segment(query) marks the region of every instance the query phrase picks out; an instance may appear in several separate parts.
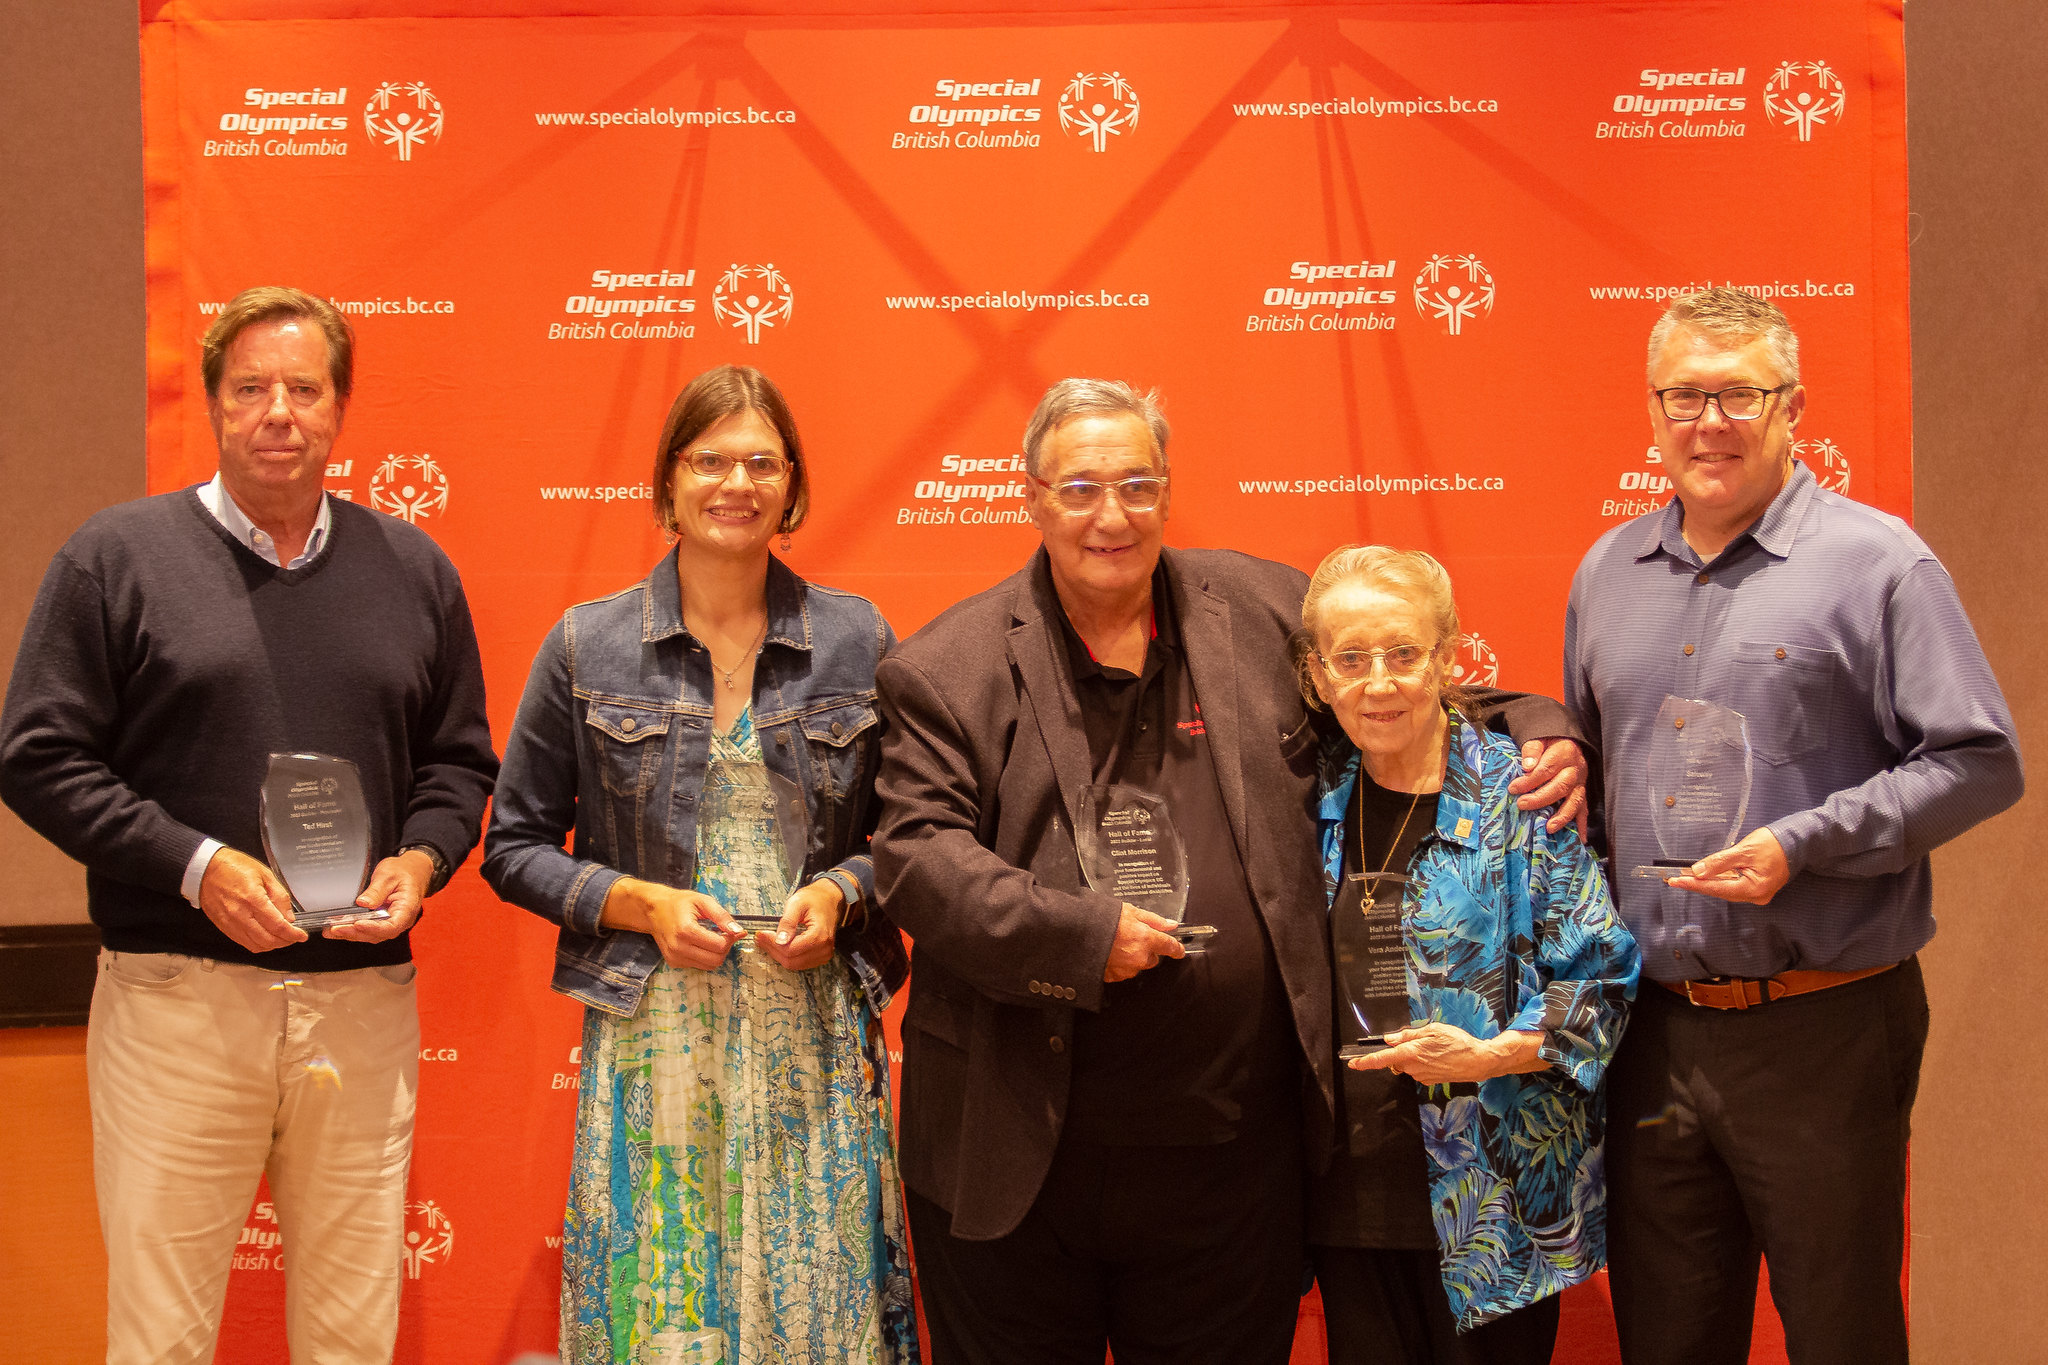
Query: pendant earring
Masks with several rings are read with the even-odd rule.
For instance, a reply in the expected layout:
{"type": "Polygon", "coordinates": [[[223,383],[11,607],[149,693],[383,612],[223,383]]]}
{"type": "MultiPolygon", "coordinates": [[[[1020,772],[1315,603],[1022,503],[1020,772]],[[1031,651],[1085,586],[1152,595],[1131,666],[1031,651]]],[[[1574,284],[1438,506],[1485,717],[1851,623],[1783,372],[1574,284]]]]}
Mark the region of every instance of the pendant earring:
{"type": "Polygon", "coordinates": [[[792,543],[790,531],[784,530],[781,536],[779,549],[782,553],[786,554],[790,552],[792,548],[792,543]]]}

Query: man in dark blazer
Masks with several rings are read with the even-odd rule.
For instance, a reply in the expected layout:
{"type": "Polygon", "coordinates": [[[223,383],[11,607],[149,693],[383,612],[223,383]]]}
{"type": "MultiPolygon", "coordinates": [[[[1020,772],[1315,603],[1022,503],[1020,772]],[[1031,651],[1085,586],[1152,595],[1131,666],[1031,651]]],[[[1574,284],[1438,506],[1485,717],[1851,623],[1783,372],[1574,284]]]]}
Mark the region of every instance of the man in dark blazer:
{"type": "MultiPolygon", "coordinates": [[[[1022,572],[945,612],[883,662],[877,678],[887,727],[879,785],[885,810],[873,845],[880,902],[915,941],[902,1077],[901,1161],[934,1361],[1100,1364],[1109,1345],[1120,1364],[1286,1361],[1304,1282],[1300,1212],[1304,1161],[1331,1144],[1334,1062],[1324,892],[1313,805],[1319,732],[1297,688],[1288,650],[1307,580],[1298,570],[1235,552],[1163,548],[1168,495],[1167,428],[1155,399],[1116,382],[1063,380],[1042,399],[1025,433],[1029,509],[1044,543],[1022,572]],[[1216,927],[1204,951],[1189,956],[1165,919],[1085,885],[1072,824],[1086,786],[1114,781],[1163,795],[1186,848],[1190,889],[1185,922],[1216,927]]],[[[1571,793],[1558,824],[1576,814],[1582,759],[1568,741],[1551,747],[1524,780],[1534,805],[1571,793]]],[[[1528,698],[1510,727],[1534,735],[1571,734],[1561,707],[1528,698]]]]}

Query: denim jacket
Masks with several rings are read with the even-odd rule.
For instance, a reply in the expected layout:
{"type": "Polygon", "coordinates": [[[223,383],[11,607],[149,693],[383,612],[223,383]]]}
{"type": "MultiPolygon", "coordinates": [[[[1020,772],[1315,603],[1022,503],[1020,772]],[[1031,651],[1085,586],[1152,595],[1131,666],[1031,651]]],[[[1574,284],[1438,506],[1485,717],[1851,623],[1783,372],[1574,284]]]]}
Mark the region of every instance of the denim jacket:
{"type": "MultiPolygon", "coordinates": [[[[685,628],[673,549],[640,585],[569,609],[546,638],[534,662],[507,744],[485,847],[482,875],[501,897],[560,925],[552,987],[600,1010],[630,1016],[662,955],[650,935],[600,928],[600,916],[611,887],[623,874],[681,889],[694,885],[699,793],[709,761],[714,683],[709,653],[685,628]]],[[[755,670],[751,705],[766,767],[798,784],[809,800],[809,846],[800,883],[828,876],[868,910],[860,930],[842,930],[839,942],[878,1012],[904,976],[901,936],[876,910],[868,843],[878,811],[873,788],[880,734],[873,673],[896,638],[874,605],[859,596],[809,585],[772,557],[766,582],[767,630],[755,670]]]]}
{"type": "MultiPolygon", "coordinates": [[[[1506,787],[1522,772],[1514,745],[1453,716],[1437,820],[1410,862],[1402,913],[1411,1019],[1447,1022],[1483,1040],[1513,1030],[1540,1032],[1549,1070],[1421,1089],[1420,1112],[1443,1283],[1461,1329],[1491,1320],[1587,1278],[1605,1262],[1604,1071],[1619,1041],[1640,968],[1638,947],[1616,914],[1598,863],[1573,830],[1548,834],[1542,812],[1521,812],[1506,787]]],[[[1359,774],[1359,752],[1340,736],[1324,755],[1320,814],[1326,883],[1333,903],[1341,871],[1344,818],[1359,774]]]]}

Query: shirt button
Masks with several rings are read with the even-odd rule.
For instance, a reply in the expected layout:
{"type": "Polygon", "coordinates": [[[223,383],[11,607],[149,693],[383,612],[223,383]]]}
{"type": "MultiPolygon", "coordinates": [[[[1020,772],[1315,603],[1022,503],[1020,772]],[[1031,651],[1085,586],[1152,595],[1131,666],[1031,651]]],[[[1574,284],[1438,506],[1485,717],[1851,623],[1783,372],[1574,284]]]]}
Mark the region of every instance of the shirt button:
{"type": "Polygon", "coordinates": [[[1675,796],[1667,796],[1665,799],[1665,805],[1669,808],[1675,806],[1675,796]]]}
{"type": "Polygon", "coordinates": [[[1676,730],[1683,730],[1685,726],[1685,720],[1682,716],[1675,719],[1674,724],[1676,730]]]}
{"type": "Polygon", "coordinates": [[[1064,1049],[1064,1042],[1059,1036],[1054,1036],[1049,1039],[1049,1044],[1050,1050],[1056,1054],[1063,1053],[1064,1049]]]}
{"type": "Polygon", "coordinates": [[[1695,647],[1691,644],[1687,644],[1683,646],[1683,654],[1687,656],[1693,655],[1695,647]]]}
{"type": "Polygon", "coordinates": [[[626,732],[631,733],[636,727],[636,721],[630,717],[625,719],[621,723],[621,729],[626,732]]]}
{"type": "Polygon", "coordinates": [[[1775,652],[1775,657],[1779,660],[1784,660],[1787,656],[1786,650],[1782,648],[1778,648],[1775,652]]]}
{"type": "Polygon", "coordinates": [[[830,733],[834,739],[842,738],[843,732],[843,727],[842,723],[836,721],[831,723],[830,728],[830,733]]]}
{"type": "Polygon", "coordinates": [[[1674,959],[1682,960],[1682,950],[1674,950],[1673,955],[1674,959]]]}
{"type": "Polygon", "coordinates": [[[1696,579],[1697,584],[1706,585],[1710,580],[1710,575],[1703,571],[1697,574],[1696,579]]]}

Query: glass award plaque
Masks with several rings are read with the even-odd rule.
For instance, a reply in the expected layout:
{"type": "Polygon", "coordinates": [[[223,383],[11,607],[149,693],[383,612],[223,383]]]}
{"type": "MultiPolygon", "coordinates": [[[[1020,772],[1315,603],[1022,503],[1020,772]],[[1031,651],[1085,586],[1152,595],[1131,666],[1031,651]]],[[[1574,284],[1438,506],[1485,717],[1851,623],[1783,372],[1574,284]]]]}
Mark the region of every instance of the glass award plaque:
{"type": "Polygon", "coordinates": [[[701,818],[706,824],[725,823],[747,842],[756,842],[771,849],[784,881],[774,914],[732,914],[730,918],[749,934],[736,945],[743,951],[754,951],[756,932],[775,932],[781,924],[780,904],[801,880],[809,841],[808,808],[798,784],[758,763],[715,760],[710,763],[701,797],[701,818]]]}
{"type": "Polygon", "coordinates": [[[1651,819],[1661,856],[1651,863],[1635,866],[1632,876],[1662,881],[1685,873],[1692,864],[1733,844],[1741,835],[1752,785],[1753,757],[1745,719],[1740,713],[1709,702],[1667,696],[1656,717],[1648,755],[1648,785],[1651,819]]]}
{"type": "Polygon", "coordinates": [[[260,791],[259,814],[265,858],[291,894],[296,925],[310,934],[340,922],[390,918],[387,909],[363,909],[354,903],[368,881],[372,865],[370,818],[357,766],[348,760],[316,753],[272,753],[260,791]]]}
{"type": "Polygon", "coordinates": [[[1401,908],[1409,878],[1399,873],[1366,874],[1350,873],[1331,920],[1331,941],[1343,1036],[1339,1040],[1339,1059],[1347,1060],[1386,1048],[1385,1036],[1411,1026],[1412,1016],[1407,977],[1407,954],[1402,933],[1401,908]]]}
{"type": "Polygon", "coordinates": [[[1077,848],[1084,877],[1091,888],[1174,923],[1173,935],[1191,954],[1202,952],[1217,930],[1212,926],[1183,924],[1189,881],[1184,847],[1164,798],[1136,787],[1119,783],[1084,787],[1076,823],[1077,848]]]}

